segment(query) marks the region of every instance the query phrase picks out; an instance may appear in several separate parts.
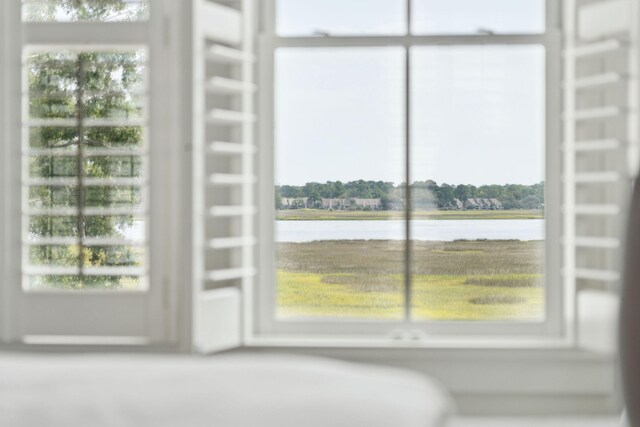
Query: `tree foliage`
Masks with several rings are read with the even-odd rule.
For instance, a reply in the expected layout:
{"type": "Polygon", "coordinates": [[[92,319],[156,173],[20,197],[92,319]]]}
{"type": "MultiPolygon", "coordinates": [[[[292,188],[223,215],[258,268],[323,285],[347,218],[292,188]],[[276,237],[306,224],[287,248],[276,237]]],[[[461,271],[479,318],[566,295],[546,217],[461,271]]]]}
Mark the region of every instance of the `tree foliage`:
{"type": "MultiPolygon", "coordinates": [[[[413,209],[427,209],[446,208],[455,206],[455,198],[463,202],[470,198],[496,198],[502,203],[504,209],[538,209],[544,207],[544,182],[531,185],[512,184],[500,185],[486,185],[478,186],[462,184],[458,185],[450,185],[445,183],[438,185],[434,180],[413,182],[410,186],[413,209]]],[[[278,207],[280,197],[294,198],[299,197],[309,197],[313,202],[322,198],[380,198],[384,208],[389,208],[394,201],[404,204],[405,196],[405,184],[395,185],[391,182],[358,180],[346,183],[328,181],[324,183],[308,183],[303,186],[294,186],[288,185],[276,186],[276,206],[278,207]]]]}
{"type": "Polygon", "coordinates": [[[24,15],[27,21],[56,21],[60,20],[67,21],[131,21],[138,20],[144,17],[147,11],[148,5],[148,0],[140,0],[136,1],[126,0],[41,0],[33,2],[28,2],[23,5],[24,11],[24,15]]]}

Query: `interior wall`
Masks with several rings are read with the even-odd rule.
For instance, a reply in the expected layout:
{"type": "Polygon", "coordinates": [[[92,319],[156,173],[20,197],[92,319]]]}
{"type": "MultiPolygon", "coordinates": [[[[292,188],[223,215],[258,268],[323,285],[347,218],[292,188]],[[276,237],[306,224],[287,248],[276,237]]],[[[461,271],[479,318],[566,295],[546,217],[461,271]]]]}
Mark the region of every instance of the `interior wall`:
{"type": "Polygon", "coordinates": [[[527,349],[516,350],[432,349],[400,349],[292,348],[270,348],[247,348],[236,350],[231,353],[260,354],[284,353],[334,358],[347,361],[411,370],[430,377],[442,384],[451,394],[461,415],[477,416],[616,415],[621,413],[622,407],[619,383],[616,378],[617,364],[613,357],[571,350],[527,349]]]}

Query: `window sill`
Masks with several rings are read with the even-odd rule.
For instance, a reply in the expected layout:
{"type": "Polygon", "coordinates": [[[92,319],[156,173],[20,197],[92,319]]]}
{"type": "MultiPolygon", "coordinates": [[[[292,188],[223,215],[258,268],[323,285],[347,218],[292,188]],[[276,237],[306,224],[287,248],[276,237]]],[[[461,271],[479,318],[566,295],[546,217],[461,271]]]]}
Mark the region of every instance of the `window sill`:
{"type": "Polygon", "coordinates": [[[297,349],[351,349],[414,350],[422,353],[426,350],[443,351],[474,350],[488,352],[495,350],[501,353],[506,350],[523,351],[532,350],[538,355],[542,353],[569,356],[582,359],[597,360],[615,360],[614,352],[600,352],[584,350],[577,348],[573,340],[566,338],[536,337],[526,338],[498,337],[424,337],[417,339],[406,337],[399,339],[380,337],[365,338],[356,336],[344,336],[336,337],[332,336],[316,337],[284,335],[270,336],[254,336],[246,340],[245,347],[252,348],[297,349]]]}

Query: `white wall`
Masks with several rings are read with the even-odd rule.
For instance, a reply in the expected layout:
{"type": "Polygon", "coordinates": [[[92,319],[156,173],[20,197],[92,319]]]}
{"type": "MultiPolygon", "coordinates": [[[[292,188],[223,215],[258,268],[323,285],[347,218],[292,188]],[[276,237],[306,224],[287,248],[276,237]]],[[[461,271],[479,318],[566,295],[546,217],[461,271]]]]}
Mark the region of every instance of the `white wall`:
{"type": "Polygon", "coordinates": [[[353,349],[277,348],[272,347],[237,350],[239,352],[262,353],[274,353],[291,352],[408,369],[430,376],[445,386],[455,399],[460,414],[501,416],[514,415],[572,415],[619,414],[622,408],[617,378],[617,366],[614,358],[571,350],[527,349],[516,350],[430,349],[353,349]]]}

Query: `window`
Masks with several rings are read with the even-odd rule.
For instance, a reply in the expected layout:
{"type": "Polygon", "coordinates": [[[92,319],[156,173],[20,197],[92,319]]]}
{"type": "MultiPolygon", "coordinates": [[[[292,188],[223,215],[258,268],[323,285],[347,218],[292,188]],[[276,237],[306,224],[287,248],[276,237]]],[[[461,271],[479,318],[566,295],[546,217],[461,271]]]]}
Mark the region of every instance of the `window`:
{"type": "MultiPolygon", "coordinates": [[[[560,88],[560,49],[555,2],[542,0],[503,1],[499,0],[331,0],[199,1],[185,9],[183,3],[158,0],[24,0],[1,3],[0,114],[3,135],[0,220],[3,245],[0,333],[4,341],[49,342],[167,343],[186,330],[181,343],[203,352],[231,348],[261,333],[414,337],[456,334],[517,336],[543,334],[573,338],[572,327],[590,314],[589,292],[616,288],[620,241],[615,234],[624,222],[624,202],[633,168],[625,160],[636,158],[637,110],[633,96],[635,53],[622,33],[592,45],[573,38],[573,13],[565,13],[567,33],[563,92],[560,88]],[[254,54],[254,5],[265,13],[258,58],[254,54]],[[567,117],[560,126],[560,92],[567,117]]],[[[595,17],[603,5],[583,6],[595,17]]],[[[590,37],[601,39],[604,29],[594,28],[590,37]]]]}
{"type": "Polygon", "coordinates": [[[15,42],[7,45],[7,57],[6,96],[10,104],[23,107],[6,110],[6,160],[6,187],[8,223],[16,225],[7,230],[6,296],[11,305],[6,314],[8,340],[37,343],[42,342],[70,343],[85,342],[135,344],[167,341],[168,328],[156,319],[172,315],[163,307],[169,291],[166,279],[170,266],[162,266],[168,231],[162,207],[168,194],[157,168],[166,149],[164,109],[152,101],[161,95],[157,88],[163,72],[161,42],[157,2],[120,0],[98,1],[25,1],[6,4],[3,31],[15,42]]]}
{"type": "Polygon", "coordinates": [[[454,3],[434,0],[327,2],[274,0],[266,5],[261,60],[261,139],[275,155],[262,157],[263,170],[275,172],[262,180],[262,209],[274,214],[262,222],[262,285],[258,290],[259,330],[268,333],[376,334],[404,330],[450,334],[499,333],[558,333],[561,319],[558,254],[559,199],[544,187],[559,180],[558,164],[546,160],[557,153],[558,77],[548,64],[559,60],[559,41],[554,31],[556,12],[541,0],[517,2],[461,0],[454,3]]]}

